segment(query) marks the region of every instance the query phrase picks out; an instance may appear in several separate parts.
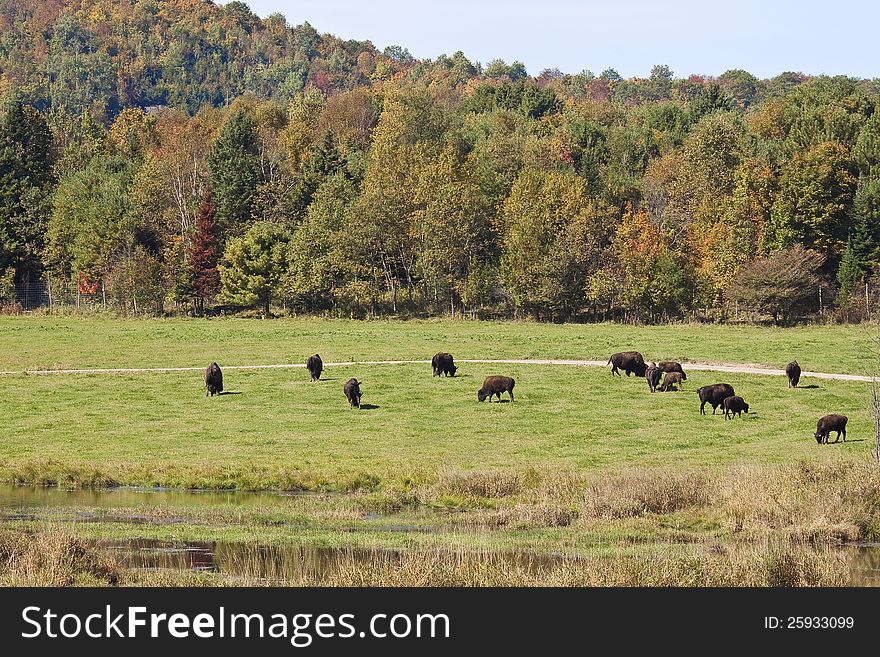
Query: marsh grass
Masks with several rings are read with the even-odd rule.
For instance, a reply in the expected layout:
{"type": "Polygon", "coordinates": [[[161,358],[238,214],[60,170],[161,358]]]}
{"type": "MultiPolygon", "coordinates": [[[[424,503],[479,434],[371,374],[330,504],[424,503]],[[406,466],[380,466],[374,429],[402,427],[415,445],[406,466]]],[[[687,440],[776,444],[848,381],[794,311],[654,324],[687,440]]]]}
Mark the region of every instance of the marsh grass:
{"type": "Polygon", "coordinates": [[[850,574],[846,557],[841,552],[789,543],[730,549],[718,546],[697,550],[622,552],[614,555],[575,557],[481,551],[458,548],[414,549],[402,551],[340,549],[330,555],[306,550],[287,558],[258,546],[227,546],[227,554],[217,555],[223,562],[223,573],[215,574],[124,566],[99,546],[87,543],[64,530],[48,529],[32,535],[7,531],[0,535],[0,582],[6,585],[68,586],[77,584],[102,585],[192,586],[197,585],[373,586],[703,586],[840,586],[849,583],[850,574]]]}
{"type": "Polygon", "coordinates": [[[33,534],[6,530],[0,532],[0,583],[5,586],[36,586],[113,585],[118,583],[120,569],[114,562],[63,528],[49,528],[33,534]]]}

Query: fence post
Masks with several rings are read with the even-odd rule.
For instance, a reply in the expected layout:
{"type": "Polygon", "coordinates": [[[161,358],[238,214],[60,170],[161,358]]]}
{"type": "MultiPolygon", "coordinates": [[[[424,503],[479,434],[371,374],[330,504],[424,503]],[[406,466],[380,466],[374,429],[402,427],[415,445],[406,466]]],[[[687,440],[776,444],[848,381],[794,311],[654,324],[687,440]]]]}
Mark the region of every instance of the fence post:
{"type": "Polygon", "coordinates": [[[865,287],[865,291],[866,313],[866,319],[870,319],[869,295],[869,286],[866,280],[865,287]]]}

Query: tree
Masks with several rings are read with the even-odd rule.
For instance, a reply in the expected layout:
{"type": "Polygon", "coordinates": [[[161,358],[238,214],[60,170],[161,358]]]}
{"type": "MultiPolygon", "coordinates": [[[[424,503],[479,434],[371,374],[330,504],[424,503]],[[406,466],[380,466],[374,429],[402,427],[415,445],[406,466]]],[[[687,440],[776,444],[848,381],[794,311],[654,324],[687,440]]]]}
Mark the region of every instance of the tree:
{"type": "Polygon", "coordinates": [[[852,241],[849,239],[843,253],[837,274],[837,278],[840,285],[840,302],[842,306],[849,300],[850,296],[863,275],[863,272],[858,264],[855,252],[852,245],[852,241]]]}
{"type": "Polygon", "coordinates": [[[857,263],[865,271],[872,270],[876,273],[880,267],[880,177],[863,177],[859,181],[852,207],[850,220],[852,227],[852,246],[857,263]]]}
{"type": "Polygon", "coordinates": [[[51,148],[52,142],[48,125],[42,115],[33,108],[23,105],[19,99],[13,99],[6,107],[0,121],[0,271],[13,267],[20,282],[39,270],[48,215],[50,211],[49,196],[53,181],[51,148]]]}
{"type": "Polygon", "coordinates": [[[856,189],[856,167],[849,152],[843,145],[833,142],[824,142],[793,158],[783,171],[779,191],[772,209],[769,230],[770,245],[775,249],[798,243],[834,258],[839,257],[850,230],[850,211],[856,189]]]}
{"type": "Polygon", "coordinates": [[[220,281],[218,268],[219,248],[216,232],[215,219],[216,207],[213,203],[210,193],[206,192],[198,209],[193,236],[187,251],[188,268],[194,295],[198,311],[202,313],[205,300],[209,299],[216,295],[220,288],[220,281]]]}
{"type": "Polygon", "coordinates": [[[775,324],[814,308],[816,304],[816,293],[819,281],[818,272],[825,259],[823,255],[797,245],[777,252],[766,258],[760,258],[742,268],[735,279],[728,288],[729,298],[737,301],[745,308],[758,312],[771,314],[775,324]]]}
{"type": "Polygon", "coordinates": [[[228,302],[245,306],[259,305],[265,317],[270,315],[270,302],[278,292],[286,271],[287,247],[290,237],[284,229],[269,222],[255,222],[242,237],[232,238],[227,241],[223,261],[219,268],[222,287],[222,298],[228,302]]]}
{"type": "Polygon", "coordinates": [[[251,217],[252,205],[257,188],[261,180],[261,174],[256,122],[249,111],[241,109],[233,113],[212,145],[207,158],[210,173],[212,193],[217,205],[217,222],[221,233],[226,234],[248,221],[251,217]]]}
{"type": "Polygon", "coordinates": [[[718,81],[722,89],[734,99],[741,107],[746,108],[752,104],[756,97],[758,86],[758,79],[753,75],[741,69],[729,70],[719,76],[718,81]]]}
{"type": "Polygon", "coordinates": [[[585,181],[573,172],[543,171],[528,169],[519,174],[501,210],[501,231],[502,253],[500,265],[501,281],[510,293],[518,307],[529,313],[554,319],[566,319],[578,310],[583,300],[583,292],[587,277],[598,264],[602,244],[607,237],[611,214],[609,210],[589,198],[585,181]]]}

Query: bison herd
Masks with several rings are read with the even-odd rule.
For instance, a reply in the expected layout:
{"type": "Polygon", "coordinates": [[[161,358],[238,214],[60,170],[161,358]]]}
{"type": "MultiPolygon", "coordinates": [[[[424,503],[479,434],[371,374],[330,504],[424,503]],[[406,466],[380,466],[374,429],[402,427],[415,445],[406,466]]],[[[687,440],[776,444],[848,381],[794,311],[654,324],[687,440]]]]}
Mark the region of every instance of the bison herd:
{"type": "MultiPolygon", "coordinates": [[[[502,394],[506,391],[511,402],[514,401],[513,391],[515,383],[513,378],[505,376],[495,375],[486,377],[481,388],[477,391],[477,397],[480,402],[495,395],[500,403],[502,394]]],[[[212,362],[205,370],[204,376],[206,396],[223,393],[222,371],[216,362],[212,362]]],[[[455,376],[457,369],[452,355],[446,352],[438,352],[431,361],[434,376],[455,376]]],[[[360,408],[362,394],[359,381],[355,378],[350,378],[343,386],[343,392],[351,408],[360,408]]],[[[324,368],[320,355],[314,354],[307,359],[306,366],[312,382],[319,381],[324,368]]]]}
{"type": "MultiPolygon", "coordinates": [[[[673,361],[666,361],[646,363],[642,354],[636,351],[626,351],[613,354],[605,365],[611,364],[611,374],[620,375],[621,369],[628,377],[632,374],[646,379],[650,392],[654,393],[659,388],[663,393],[674,389],[681,390],[687,377],[680,363],[673,361]]],[[[697,391],[700,403],[700,415],[706,415],[705,406],[711,404],[713,416],[719,406],[727,420],[749,412],[749,404],[740,396],[736,395],[733,387],[725,382],[701,387],[697,391]]],[[[847,417],[839,414],[829,414],[819,419],[814,436],[819,444],[828,443],[830,431],[836,432],[836,443],[842,436],[845,443],[847,417]]],[[[797,387],[801,376],[801,368],[796,360],[786,366],[785,371],[789,387],[797,387]]]]}
{"type": "MultiPolygon", "coordinates": [[[[646,363],[641,353],[634,351],[614,353],[606,363],[612,365],[611,374],[619,375],[622,370],[628,377],[632,374],[646,379],[651,393],[682,389],[687,376],[679,362],[665,361],[646,363]]],[[[736,395],[733,387],[725,382],[701,387],[696,391],[700,402],[700,415],[706,415],[705,405],[711,405],[713,416],[719,406],[727,420],[749,412],[749,404],[740,396],[736,395]]],[[[494,375],[486,377],[476,396],[480,403],[495,396],[500,403],[502,393],[507,393],[510,401],[514,401],[515,380],[509,376],[494,375]]],[[[847,417],[839,414],[828,414],[819,419],[814,437],[819,444],[828,443],[830,432],[836,432],[836,443],[842,438],[845,443],[847,417]]],[[[212,362],[205,370],[204,377],[206,396],[224,393],[222,371],[216,362],[212,362]]],[[[439,351],[431,361],[433,376],[455,376],[457,369],[451,354],[439,351]]],[[[360,408],[362,394],[359,380],[351,378],[343,385],[343,392],[351,408],[360,408]]],[[[317,353],[307,358],[306,367],[312,382],[319,381],[324,370],[323,362],[317,353]]],[[[790,387],[797,387],[800,379],[801,369],[797,361],[793,361],[784,368],[790,387]]]]}

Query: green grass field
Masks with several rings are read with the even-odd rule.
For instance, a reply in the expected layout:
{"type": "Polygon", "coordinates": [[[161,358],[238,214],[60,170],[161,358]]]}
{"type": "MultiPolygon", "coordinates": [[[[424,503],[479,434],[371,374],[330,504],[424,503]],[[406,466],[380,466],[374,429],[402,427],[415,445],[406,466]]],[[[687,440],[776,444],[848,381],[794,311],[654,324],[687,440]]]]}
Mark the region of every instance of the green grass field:
{"type": "Polygon", "coordinates": [[[525,358],[606,359],[615,351],[639,349],[649,359],[678,359],[683,361],[761,364],[779,367],[796,358],[806,370],[870,375],[877,367],[876,326],[809,326],[793,328],[772,328],[751,326],[683,325],[638,327],[609,324],[557,325],[522,322],[420,321],[358,321],[305,318],[276,320],[232,319],[162,319],[139,320],[37,317],[0,317],[0,370],[22,370],[30,368],[62,368],[204,366],[213,360],[225,365],[303,362],[309,354],[319,352],[325,361],[401,359],[430,359],[438,350],[450,351],[457,358],[525,358]]]}
{"type": "Polygon", "coordinates": [[[321,383],[310,383],[305,370],[229,371],[224,378],[228,394],[206,399],[198,372],[121,375],[20,375],[0,377],[0,395],[6,402],[4,427],[0,433],[1,472],[22,480],[57,478],[70,466],[121,483],[202,487],[344,489],[381,482],[425,481],[443,472],[493,469],[588,470],[645,465],[710,465],[789,462],[831,451],[845,456],[867,454],[871,448],[867,384],[818,380],[816,388],[788,389],[780,377],[692,372],[682,392],[650,393],[643,379],[610,376],[607,370],[593,367],[465,364],[456,378],[433,378],[428,365],[349,366],[329,369],[321,383]],[[750,403],[752,412],[735,420],[699,415],[696,387],[724,380],[750,403]],[[818,416],[836,411],[850,416],[848,443],[819,447],[812,436],[818,416]],[[517,380],[515,403],[477,403],[476,392],[484,376],[499,371],[517,380]],[[361,379],[364,409],[350,410],[341,387],[351,375],[361,379]]]}
{"type": "MultiPolygon", "coordinates": [[[[224,396],[205,399],[200,372],[125,374],[4,375],[0,380],[5,416],[0,435],[0,476],[26,482],[63,480],[204,487],[342,489],[435,479],[441,472],[477,470],[593,470],[645,465],[713,465],[792,462],[830,451],[844,457],[866,455],[871,447],[867,384],[827,380],[804,380],[802,389],[790,390],[782,377],[693,371],[682,392],[650,394],[643,379],[610,376],[606,368],[466,363],[455,378],[432,378],[429,365],[354,365],[329,368],[320,384],[309,383],[305,370],[226,370],[224,396]],[[696,387],[727,381],[751,404],[752,413],[732,421],[699,415],[696,387]],[[818,447],[812,437],[817,417],[831,411],[849,415],[850,443],[818,447]],[[476,392],[486,374],[509,374],[517,379],[516,403],[477,403],[476,392]],[[362,381],[364,410],[350,410],[341,389],[351,375],[362,381]]],[[[307,354],[318,350],[326,360],[425,359],[442,348],[461,358],[603,358],[614,348],[637,347],[650,358],[756,363],[779,366],[795,355],[806,369],[854,372],[868,369],[863,355],[872,336],[867,329],[848,327],[781,329],[686,326],[635,327],[453,322],[359,322],[324,320],[107,320],[36,318],[0,319],[0,369],[50,368],[198,366],[212,359],[231,364],[302,362],[307,354]]]]}
{"type": "MultiPolygon", "coordinates": [[[[781,366],[796,357],[806,370],[862,374],[873,371],[873,328],[840,326],[775,329],[756,327],[560,325],[447,321],[363,322],[310,319],[258,320],[116,320],[92,318],[0,318],[0,370],[18,372],[0,376],[0,481],[90,487],[126,484],[188,488],[321,491],[325,494],[213,502],[176,496],[154,503],[133,493],[98,505],[86,495],[22,509],[7,488],[0,515],[17,549],[56,535],[59,524],[84,540],[230,541],[260,555],[256,544],[376,549],[379,564],[386,549],[412,553],[411,579],[395,579],[397,567],[376,570],[372,580],[383,583],[542,582],[584,566],[568,564],[553,576],[517,579],[504,560],[485,570],[484,555],[506,553],[623,559],[635,569],[621,580],[585,575],[559,582],[765,583],[777,581],[773,544],[830,545],[880,537],[880,475],[869,459],[874,443],[868,383],[805,378],[800,389],[788,389],[784,377],[691,370],[683,391],[650,394],[644,379],[610,376],[608,368],[560,365],[460,363],[459,377],[434,379],[428,364],[329,366],[321,383],[310,383],[305,369],[225,370],[226,395],[205,398],[201,371],[98,374],[40,374],[23,371],[63,368],[203,367],[214,358],[223,365],[298,363],[318,351],[326,361],[427,359],[445,349],[458,358],[606,359],[612,351],[635,347],[651,359],[781,366]],[[699,415],[698,386],[726,381],[751,404],[751,413],[735,420],[699,415]],[[477,403],[476,392],[485,376],[496,372],[517,378],[515,403],[477,403]],[[848,442],[819,446],[812,436],[817,418],[831,411],[850,416],[848,442]],[[481,577],[431,576],[437,563],[475,563],[481,577]],[[362,381],[364,409],[350,410],[341,387],[351,375],[362,381]],[[744,543],[756,554],[758,575],[737,554],[744,543]],[[643,571],[633,549],[659,567],[643,571]]],[[[834,584],[840,575],[813,577],[808,563],[825,563],[807,547],[807,573],[795,581],[834,584]]],[[[369,573],[355,563],[349,572],[356,582],[369,573]]]]}

